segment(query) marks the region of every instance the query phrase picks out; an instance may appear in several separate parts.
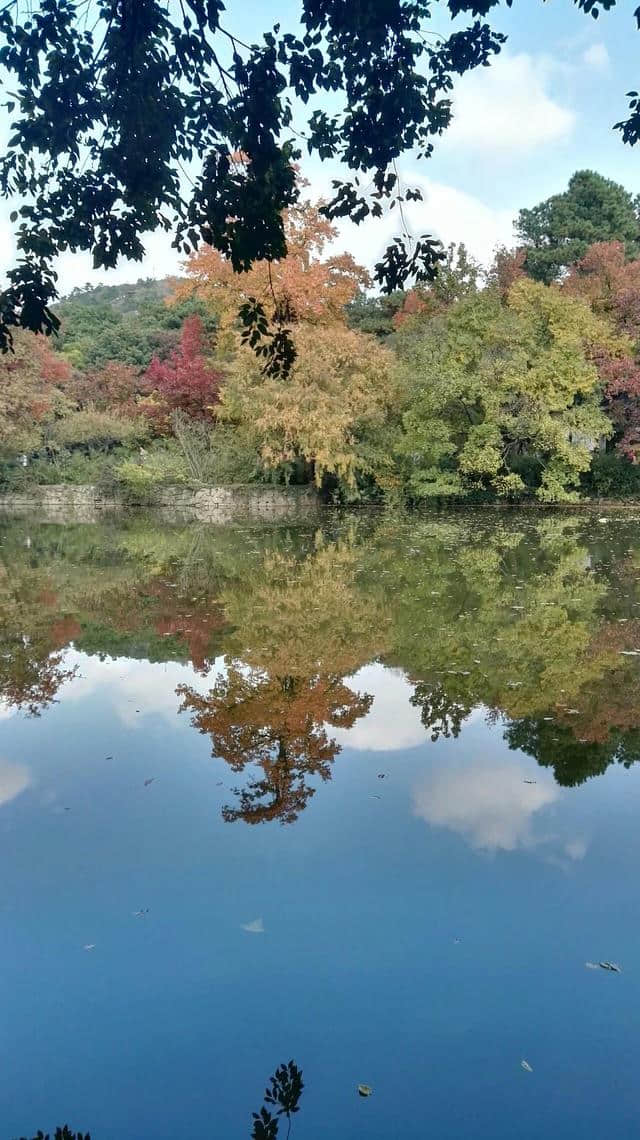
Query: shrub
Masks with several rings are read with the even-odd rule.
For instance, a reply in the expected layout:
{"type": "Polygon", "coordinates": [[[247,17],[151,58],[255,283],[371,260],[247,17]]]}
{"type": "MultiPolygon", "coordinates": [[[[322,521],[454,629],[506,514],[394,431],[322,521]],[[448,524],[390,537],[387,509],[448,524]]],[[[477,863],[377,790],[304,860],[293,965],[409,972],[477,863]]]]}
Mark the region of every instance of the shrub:
{"type": "Polygon", "coordinates": [[[126,501],[148,504],[154,501],[160,488],[165,485],[186,484],[190,483],[190,474],[186,461],[172,440],[163,445],[158,444],[147,451],[142,449],[139,458],[128,457],[115,468],[120,490],[126,501]]]}
{"type": "Polygon", "coordinates": [[[585,476],[585,489],[588,493],[601,497],[621,498],[626,497],[640,497],[640,464],[634,464],[624,457],[613,453],[599,453],[593,457],[590,469],[585,476]]]}
{"type": "Polygon", "coordinates": [[[149,430],[149,423],[141,417],[133,418],[121,415],[113,411],[108,412],[90,408],[77,411],[54,422],[49,429],[49,442],[54,447],[68,448],[72,447],[107,448],[117,445],[126,445],[131,446],[148,438],[149,430]]]}

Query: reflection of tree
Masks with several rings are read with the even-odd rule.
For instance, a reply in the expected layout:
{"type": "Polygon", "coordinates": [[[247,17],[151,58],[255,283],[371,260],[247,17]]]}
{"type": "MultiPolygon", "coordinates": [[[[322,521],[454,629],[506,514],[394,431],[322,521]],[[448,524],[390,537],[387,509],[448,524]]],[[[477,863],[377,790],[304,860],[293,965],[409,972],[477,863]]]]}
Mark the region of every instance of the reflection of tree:
{"type": "Polygon", "coordinates": [[[505,729],[505,736],[510,748],[522,751],[535,758],[539,765],[552,768],[557,783],[563,786],[577,786],[593,776],[602,775],[612,763],[621,763],[627,768],[640,759],[640,729],[636,728],[629,731],[611,730],[606,740],[592,741],[576,738],[573,728],[565,724],[532,717],[514,721],[505,729]]]}
{"type": "Polygon", "coordinates": [[[254,765],[262,769],[262,777],[250,779],[246,787],[238,791],[239,807],[224,807],[223,816],[228,822],[241,819],[251,824],[277,819],[284,823],[295,820],[316,790],[307,782],[313,777],[330,780],[332,763],[341,748],[327,733],[325,726],[348,728],[370,708],[371,697],[354,693],[337,675],[298,678],[291,675],[272,677],[260,670],[245,670],[237,663],[231,663],[226,676],[219,679],[208,695],[203,696],[185,685],[178,690],[183,699],[182,709],[191,711],[193,726],[211,737],[213,755],[223,758],[235,772],[242,772],[247,766],[254,765]]]}
{"type": "Polygon", "coordinates": [[[432,683],[419,681],[415,685],[410,704],[421,709],[421,719],[424,726],[431,734],[432,741],[437,741],[441,736],[447,738],[458,738],[463,722],[472,711],[473,705],[468,698],[461,698],[451,691],[451,686],[438,681],[432,683]]]}
{"type": "Polygon", "coordinates": [[[8,706],[23,710],[35,717],[55,700],[60,687],[75,674],[75,670],[64,667],[63,655],[59,650],[65,643],[66,630],[61,622],[55,622],[50,609],[56,602],[56,595],[39,587],[35,595],[30,596],[19,583],[14,587],[4,567],[0,567],[0,607],[2,618],[0,629],[0,700],[8,706]]]}
{"type": "Polygon", "coordinates": [[[376,599],[358,586],[359,548],[347,534],[341,542],[327,542],[318,534],[314,547],[303,558],[282,552],[267,552],[251,578],[227,584],[220,595],[231,631],[226,639],[228,671],[205,698],[189,687],[181,687],[182,709],[192,711],[194,727],[211,736],[214,754],[225,759],[236,773],[254,765],[259,770],[237,794],[238,806],[223,808],[224,819],[255,823],[275,819],[285,822],[294,821],[314,793],[311,778],[330,779],[332,762],[341,749],[325,728],[349,728],[370,709],[372,697],[355,693],[343,679],[374,657],[387,637],[388,618],[376,599]]]}
{"type": "Polygon", "coordinates": [[[0,636],[0,701],[9,706],[26,711],[31,715],[36,716],[55,700],[60,687],[75,675],[75,669],[64,668],[63,654],[51,652],[53,647],[46,636],[36,638],[3,632],[0,636]]]}

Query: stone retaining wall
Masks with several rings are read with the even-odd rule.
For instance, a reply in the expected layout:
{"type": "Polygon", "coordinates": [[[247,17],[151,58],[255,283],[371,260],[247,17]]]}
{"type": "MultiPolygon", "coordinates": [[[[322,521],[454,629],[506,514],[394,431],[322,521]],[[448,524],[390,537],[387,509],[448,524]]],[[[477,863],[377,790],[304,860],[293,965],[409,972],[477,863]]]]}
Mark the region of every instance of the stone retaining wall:
{"type": "MultiPolygon", "coordinates": [[[[162,488],[154,507],[165,521],[187,519],[206,522],[224,523],[243,518],[266,521],[306,519],[316,513],[319,507],[319,501],[315,493],[307,488],[284,488],[253,485],[234,485],[215,487],[204,487],[196,490],[179,486],[162,488]]],[[[96,487],[89,485],[77,486],[64,484],[35,487],[28,492],[0,494],[0,512],[12,515],[37,515],[49,522],[97,522],[106,512],[126,509],[121,501],[101,495],[96,487]]],[[[126,503],[127,509],[137,505],[126,503]]]]}

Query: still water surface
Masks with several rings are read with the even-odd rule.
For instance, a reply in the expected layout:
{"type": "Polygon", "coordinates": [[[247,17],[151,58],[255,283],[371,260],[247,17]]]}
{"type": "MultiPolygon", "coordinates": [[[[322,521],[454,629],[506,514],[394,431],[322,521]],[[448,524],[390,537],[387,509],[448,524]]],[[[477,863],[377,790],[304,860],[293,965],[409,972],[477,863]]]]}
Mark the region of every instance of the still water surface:
{"type": "Polygon", "coordinates": [[[2,1009],[1,1138],[28,1136],[66,1121],[98,1140],[180,1140],[189,1136],[248,1140],[268,1075],[294,1057],[306,1081],[293,1140],[424,1140],[632,1137],[639,1129],[640,891],[640,519],[482,512],[390,521],[382,517],[329,520],[324,528],[171,527],[150,517],[84,527],[5,521],[0,527],[0,997],[2,1009]],[[603,960],[620,964],[621,974],[584,966],[603,960]],[[370,1098],[357,1097],[358,1083],[372,1086],[370,1098]]]}

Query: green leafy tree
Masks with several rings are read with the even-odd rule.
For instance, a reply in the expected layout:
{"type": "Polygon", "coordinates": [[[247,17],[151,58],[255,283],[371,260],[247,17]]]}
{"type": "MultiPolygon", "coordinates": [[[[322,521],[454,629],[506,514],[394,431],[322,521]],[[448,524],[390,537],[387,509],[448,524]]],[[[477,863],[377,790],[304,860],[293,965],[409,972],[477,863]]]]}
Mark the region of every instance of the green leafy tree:
{"type": "Polygon", "coordinates": [[[394,318],[396,314],[403,306],[405,295],[404,290],[398,290],[389,295],[370,296],[362,291],[345,307],[346,320],[349,327],[355,331],[373,335],[383,340],[394,332],[394,318]]]}
{"type": "Polygon", "coordinates": [[[403,433],[395,448],[409,494],[416,499],[485,490],[502,495],[521,494],[526,486],[515,468],[522,455],[532,456],[540,466],[536,496],[546,502],[575,498],[581,472],[587,470],[598,439],[612,434],[611,425],[600,409],[599,373],[590,358],[590,347],[596,342],[617,351],[620,342],[613,330],[581,300],[534,282],[521,280],[511,288],[505,305],[491,289],[469,298],[423,326],[414,322],[407,337],[397,339],[413,390],[403,418],[403,433]]]}
{"type": "Polygon", "coordinates": [[[558,279],[564,269],[577,263],[585,254],[589,246],[596,242],[622,241],[625,245],[628,257],[640,256],[640,225],[637,200],[621,185],[593,171],[583,170],[575,173],[570,180],[567,191],[552,196],[531,209],[521,209],[516,222],[516,230],[520,241],[526,252],[525,268],[530,277],[548,284],[558,279]]]}

